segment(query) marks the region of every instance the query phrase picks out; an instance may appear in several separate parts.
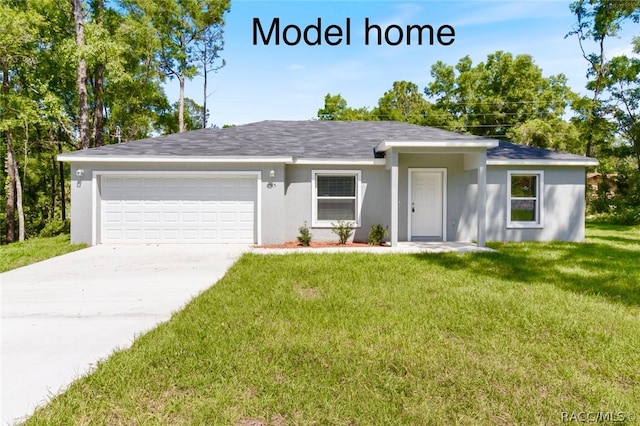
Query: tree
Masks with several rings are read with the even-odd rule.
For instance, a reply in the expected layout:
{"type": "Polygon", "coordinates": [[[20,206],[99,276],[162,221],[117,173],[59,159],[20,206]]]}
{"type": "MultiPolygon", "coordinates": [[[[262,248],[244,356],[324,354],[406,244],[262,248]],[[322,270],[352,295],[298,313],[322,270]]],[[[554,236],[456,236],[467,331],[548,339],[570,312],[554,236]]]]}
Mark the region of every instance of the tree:
{"type": "Polygon", "coordinates": [[[221,65],[216,65],[216,62],[219,58],[219,53],[223,48],[223,41],[222,37],[223,31],[221,25],[213,25],[204,32],[201,38],[201,42],[198,47],[199,53],[199,59],[201,64],[203,76],[203,91],[202,122],[202,128],[207,128],[208,117],[207,100],[209,96],[208,89],[208,73],[215,72],[225,66],[226,63],[223,59],[221,65]]]}
{"type": "Polygon", "coordinates": [[[356,121],[366,121],[377,120],[373,113],[366,108],[359,108],[355,109],[348,107],[347,102],[340,94],[335,95],[327,94],[324,100],[324,106],[318,110],[317,115],[320,120],[333,120],[356,121]]]}
{"type": "MultiPolygon", "coordinates": [[[[617,131],[630,145],[634,154],[638,170],[640,170],[640,60],[636,58],[629,58],[625,56],[619,56],[611,59],[607,67],[607,72],[602,85],[610,96],[606,102],[608,109],[616,124],[617,131]]],[[[635,50],[637,54],[640,50],[640,39],[635,38],[635,50]]]]}
{"type": "Polygon", "coordinates": [[[22,242],[25,237],[25,221],[22,198],[24,193],[14,146],[14,137],[16,133],[23,131],[28,127],[30,122],[37,120],[37,103],[30,98],[29,89],[31,76],[27,75],[29,68],[35,64],[34,54],[38,41],[38,34],[37,27],[42,19],[36,14],[26,11],[22,11],[20,6],[15,8],[3,3],[0,7],[0,27],[4,29],[0,34],[0,71],[2,75],[2,87],[0,93],[0,131],[5,141],[6,181],[5,209],[6,219],[6,242],[16,241],[15,215],[18,214],[18,231],[17,239],[22,242]]]}
{"type": "Polygon", "coordinates": [[[193,78],[198,72],[198,58],[197,47],[202,43],[203,37],[212,27],[224,25],[223,15],[230,7],[229,0],[125,0],[125,5],[131,14],[144,24],[148,24],[153,30],[157,41],[155,48],[157,64],[164,75],[178,80],[180,89],[179,100],[179,132],[186,131],[184,117],[184,96],[185,80],[193,78]]]}
{"type": "MultiPolygon", "coordinates": [[[[602,118],[606,113],[602,104],[601,97],[607,77],[609,65],[605,55],[605,39],[617,36],[623,22],[628,19],[638,22],[640,15],[640,0],[621,1],[603,0],[579,0],[570,4],[570,10],[576,17],[576,25],[566,36],[577,36],[582,55],[588,64],[587,77],[590,79],[587,86],[593,93],[590,103],[584,110],[586,123],[588,128],[602,128],[601,124],[602,118]],[[588,52],[586,44],[590,41],[595,44],[595,52],[588,52]]],[[[587,131],[584,135],[587,141],[585,155],[592,156],[596,147],[605,144],[602,132],[593,132],[587,131]]]]}
{"type": "Polygon", "coordinates": [[[395,81],[393,85],[392,89],[384,93],[378,103],[378,107],[374,109],[373,114],[377,116],[379,120],[385,120],[405,122],[416,124],[422,124],[424,121],[429,109],[429,103],[422,95],[417,85],[411,82],[405,81],[395,81]]]}
{"type": "Polygon", "coordinates": [[[580,153],[584,153],[584,143],[578,129],[573,123],[557,118],[544,120],[544,119],[535,118],[513,126],[505,133],[508,139],[518,144],[556,150],[565,152],[580,153]]]}
{"type": "MultiPolygon", "coordinates": [[[[187,131],[202,129],[203,128],[202,116],[204,111],[204,107],[198,104],[193,100],[189,98],[185,98],[184,103],[184,124],[187,131]]],[[[177,101],[171,110],[159,117],[158,122],[158,130],[160,130],[162,134],[168,134],[177,133],[179,129],[179,105],[177,101]]]]}
{"type": "Polygon", "coordinates": [[[529,55],[513,55],[500,51],[487,55],[487,60],[475,66],[468,56],[462,58],[455,67],[447,65],[440,61],[433,65],[431,71],[432,81],[425,90],[425,94],[435,101],[431,113],[439,121],[444,121],[449,130],[466,132],[478,135],[492,137],[505,136],[508,130],[514,126],[536,119],[543,120],[555,120],[561,118],[569,104],[577,96],[568,88],[566,77],[561,74],[543,78],[542,71],[529,55]]]}
{"type": "Polygon", "coordinates": [[[120,129],[123,140],[146,137],[157,131],[160,117],[174,113],[162,89],[156,59],[155,33],[135,19],[118,3],[101,0],[60,2],[56,0],[2,0],[0,5],[0,157],[3,161],[1,169],[0,203],[5,206],[0,211],[1,242],[8,242],[40,234],[49,236],[66,228],[67,181],[68,165],[56,161],[56,155],[65,151],[115,142],[116,129],[120,129]],[[78,85],[79,65],[86,73],[80,94],[78,85]],[[86,91],[86,105],[81,99],[86,91]]]}
{"type": "Polygon", "coordinates": [[[75,37],[77,49],[77,79],[79,127],[78,125],[79,138],[82,148],[87,149],[89,145],[88,110],[87,75],[87,67],[85,55],[84,30],[84,6],[82,0],[70,0],[73,9],[73,13],[75,28],[75,37]]]}

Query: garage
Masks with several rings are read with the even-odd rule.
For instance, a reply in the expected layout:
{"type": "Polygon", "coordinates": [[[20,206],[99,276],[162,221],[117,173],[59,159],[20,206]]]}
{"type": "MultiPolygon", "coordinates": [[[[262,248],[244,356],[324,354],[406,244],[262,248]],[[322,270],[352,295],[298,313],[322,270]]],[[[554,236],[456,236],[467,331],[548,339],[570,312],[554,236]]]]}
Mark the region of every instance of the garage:
{"type": "Polygon", "coordinates": [[[213,173],[208,174],[175,175],[169,174],[104,174],[99,180],[99,242],[104,243],[256,243],[257,193],[257,174],[225,174],[213,173]]]}

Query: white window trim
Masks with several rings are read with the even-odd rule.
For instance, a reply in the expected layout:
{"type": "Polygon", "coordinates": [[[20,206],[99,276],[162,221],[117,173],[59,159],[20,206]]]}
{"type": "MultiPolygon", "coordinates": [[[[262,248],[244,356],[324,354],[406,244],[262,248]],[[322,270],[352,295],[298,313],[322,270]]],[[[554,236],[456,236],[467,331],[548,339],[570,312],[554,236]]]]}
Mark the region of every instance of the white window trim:
{"type": "Polygon", "coordinates": [[[507,170],[507,228],[524,229],[539,229],[544,227],[544,191],[545,187],[544,182],[544,170],[507,170]],[[517,176],[524,175],[529,176],[534,175],[538,177],[537,182],[537,198],[537,222],[521,221],[511,221],[511,203],[512,199],[511,194],[511,179],[513,175],[517,176]]]}
{"type": "Polygon", "coordinates": [[[312,227],[323,228],[329,228],[333,227],[332,223],[336,223],[336,220],[331,221],[325,220],[318,220],[317,199],[316,176],[319,175],[348,175],[356,177],[356,187],[355,191],[356,203],[355,221],[346,221],[355,227],[359,227],[361,222],[361,205],[362,201],[361,190],[361,170],[312,170],[311,188],[312,198],[312,227]]]}

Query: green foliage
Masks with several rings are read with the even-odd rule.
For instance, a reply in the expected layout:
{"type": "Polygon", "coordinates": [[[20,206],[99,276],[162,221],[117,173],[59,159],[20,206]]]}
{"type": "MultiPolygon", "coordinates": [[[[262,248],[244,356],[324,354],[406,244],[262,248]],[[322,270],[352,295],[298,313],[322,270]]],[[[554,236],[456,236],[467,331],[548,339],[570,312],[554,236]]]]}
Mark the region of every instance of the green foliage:
{"type": "Polygon", "coordinates": [[[617,171],[618,172],[609,176],[615,186],[615,191],[612,196],[610,192],[610,186],[606,179],[600,184],[597,191],[589,195],[587,208],[589,213],[604,222],[623,225],[636,225],[640,224],[640,172],[636,169],[623,168],[617,171]]]}
{"type": "Polygon", "coordinates": [[[582,128],[574,121],[567,122],[563,118],[568,108],[576,103],[579,97],[568,88],[566,77],[561,74],[543,78],[542,71],[529,55],[516,55],[499,51],[487,56],[487,61],[474,65],[468,56],[461,58],[454,67],[439,61],[433,65],[431,71],[432,80],[424,92],[430,99],[425,98],[416,84],[408,81],[395,81],[391,89],[379,99],[378,106],[371,111],[364,108],[356,109],[348,107],[346,100],[339,95],[326,94],[324,107],[318,110],[318,117],[322,120],[390,120],[444,128],[452,131],[494,137],[506,137],[517,143],[577,153],[584,153],[584,140],[582,132],[589,128],[582,128]]]}
{"type": "Polygon", "coordinates": [[[357,121],[375,121],[375,116],[366,108],[362,108],[354,109],[347,106],[347,101],[339,94],[335,95],[327,94],[324,100],[324,107],[318,110],[317,115],[319,120],[329,121],[334,120],[357,121]]]}
{"type": "MultiPolygon", "coordinates": [[[[187,131],[201,129],[202,127],[202,119],[203,107],[193,100],[189,98],[185,98],[184,103],[184,116],[185,126],[187,131]]],[[[157,122],[158,127],[163,134],[168,134],[177,133],[179,130],[178,104],[177,102],[172,105],[172,108],[160,117],[157,122]]]]}
{"type": "Polygon", "coordinates": [[[557,120],[562,118],[570,102],[576,95],[568,88],[566,76],[560,74],[543,78],[542,71],[529,55],[516,55],[498,51],[488,55],[486,60],[474,66],[469,56],[463,57],[455,67],[438,61],[431,68],[432,81],[425,90],[425,94],[435,101],[433,108],[446,117],[447,128],[456,131],[462,129],[469,133],[489,137],[505,135],[508,130],[517,125],[522,125],[530,120],[557,120]]]}
{"type": "MultiPolygon", "coordinates": [[[[189,80],[197,75],[201,66],[210,66],[210,63],[202,63],[201,49],[204,43],[208,43],[207,36],[212,35],[211,28],[220,28],[224,23],[224,15],[230,6],[230,0],[163,0],[160,6],[156,1],[146,0],[128,0],[125,5],[130,14],[138,25],[146,26],[153,35],[154,43],[153,57],[155,65],[164,78],[177,79],[180,89],[179,103],[183,105],[185,80],[189,80]]],[[[179,131],[185,131],[183,116],[179,117],[179,131]]],[[[214,35],[222,32],[214,30],[214,35]]]]}
{"type": "Polygon", "coordinates": [[[44,238],[49,237],[53,237],[62,234],[68,234],[70,231],[70,219],[64,220],[64,221],[56,218],[48,221],[43,228],[39,233],[39,237],[44,238]]]}
{"type": "Polygon", "coordinates": [[[385,237],[387,236],[388,231],[388,227],[384,228],[382,224],[377,224],[372,226],[368,236],[370,245],[380,245],[385,237]]]}
{"type": "Polygon", "coordinates": [[[584,142],[578,129],[573,123],[565,121],[559,118],[543,119],[535,118],[522,123],[516,124],[506,132],[506,137],[511,141],[519,144],[579,154],[584,154],[584,142]]]}
{"type": "MultiPolygon", "coordinates": [[[[593,93],[590,101],[583,106],[579,119],[586,128],[583,134],[586,141],[586,154],[611,155],[612,134],[617,133],[631,147],[636,166],[640,171],[640,79],[637,75],[640,71],[640,61],[636,58],[630,58],[625,55],[608,58],[608,53],[605,48],[607,38],[617,38],[626,20],[637,24],[640,19],[640,1],[576,0],[569,6],[577,21],[568,35],[577,36],[580,49],[586,61],[588,81],[586,87],[593,93]],[[596,49],[590,52],[585,47],[586,40],[596,49]]],[[[639,42],[636,37],[633,42],[634,54],[639,52],[639,42]]]]}
{"type": "Polygon", "coordinates": [[[380,120],[396,121],[417,124],[423,124],[428,113],[429,109],[429,104],[420,91],[416,84],[406,81],[395,81],[393,85],[392,89],[384,93],[378,102],[378,107],[374,109],[373,114],[380,120]]]}
{"type": "Polygon", "coordinates": [[[346,244],[348,240],[351,236],[353,232],[354,227],[352,222],[344,221],[339,221],[336,223],[332,223],[332,232],[336,234],[339,240],[339,244],[346,244]]]}
{"type": "Polygon", "coordinates": [[[312,235],[309,227],[308,227],[306,222],[305,221],[304,225],[298,228],[299,232],[297,239],[300,245],[305,246],[309,246],[312,240],[312,235]]]}

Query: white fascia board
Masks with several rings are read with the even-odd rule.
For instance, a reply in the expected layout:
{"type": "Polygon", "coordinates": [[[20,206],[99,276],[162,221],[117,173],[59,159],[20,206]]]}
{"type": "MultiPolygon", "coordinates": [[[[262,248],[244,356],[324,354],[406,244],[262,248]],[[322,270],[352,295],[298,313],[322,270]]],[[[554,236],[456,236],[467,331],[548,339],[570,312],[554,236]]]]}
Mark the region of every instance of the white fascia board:
{"type": "Polygon", "coordinates": [[[497,147],[500,142],[497,140],[487,139],[485,140],[466,141],[456,140],[434,140],[426,141],[422,140],[410,141],[382,141],[376,146],[375,150],[379,152],[383,152],[393,148],[490,148],[497,147]]]}
{"type": "Polygon", "coordinates": [[[293,157],[199,157],[195,156],[191,157],[183,156],[157,156],[153,157],[149,156],[98,156],[70,155],[60,154],[56,157],[58,161],[70,162],[111,163],[115,162],[122,163],[289,163],[293,163],[293,157]]]}
{"type": "Polygon", "coordinates": [[[328,166],[335,165],[352,165],[357,166],[376,165],[380,165],[384,166],[386,161],[385,158],[361,159],[321,159],[303,158],[294,160],[293,164],[302,165],[324,165],[328,166]]]}
{"type": "Polygon", "coordinates": [[[577,166],[584,167],[597,166],[599,163],[598,159],[588,158],[583,159],[569,160],[570,159],[560,160],[538,159],[487,159],[487,166],[577,166]]]}

